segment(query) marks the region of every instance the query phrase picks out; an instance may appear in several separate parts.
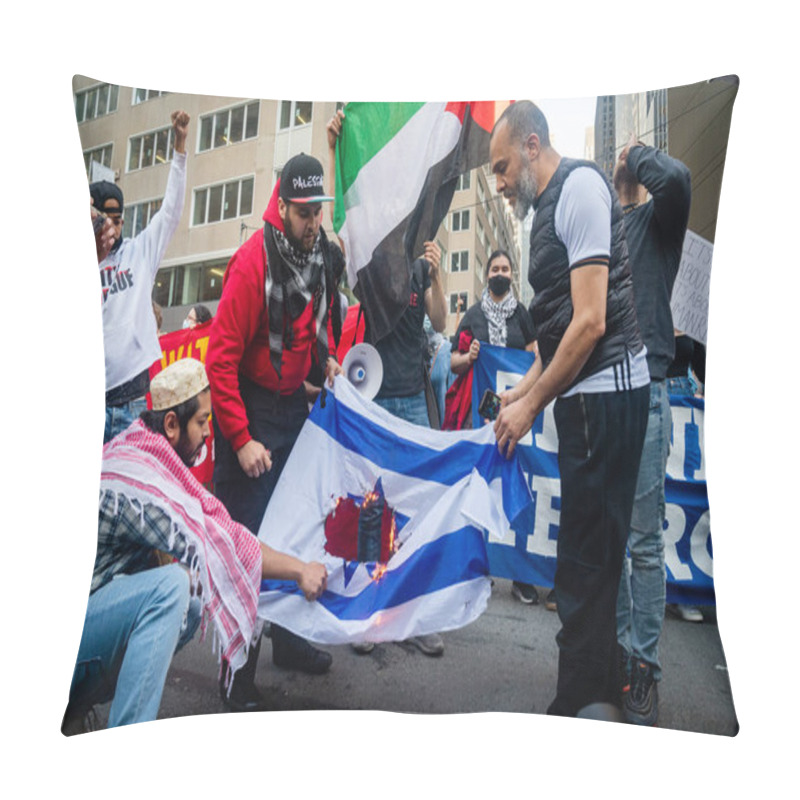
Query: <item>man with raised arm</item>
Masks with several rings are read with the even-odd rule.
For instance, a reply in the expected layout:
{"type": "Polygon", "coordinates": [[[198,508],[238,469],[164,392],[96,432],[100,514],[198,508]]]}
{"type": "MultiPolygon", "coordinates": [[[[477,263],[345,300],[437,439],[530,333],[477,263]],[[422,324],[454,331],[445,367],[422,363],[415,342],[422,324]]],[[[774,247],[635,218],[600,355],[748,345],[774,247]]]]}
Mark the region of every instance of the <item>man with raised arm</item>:
{"type": "Polygon", "coordinates": [[[645,146],[632,135],[620,154],[613,178],[624,216],[631,266],[635,301],[642,337],[646,346],[650,383],[649,415],[628,540],[630,559],[626,559],[621,579],[617,610],[617,627],[624,694],[623,712],[628,722],[654,726],[658,717],[657,685],[662,675],[657,651],[665,612],[666,582],[663,528],[665,512],[665,480],[671,433],[671,415],[666,378],[676,347],[670,301],[680,262],[691,202],[691,177],[687,166],[652,147],[645,146]]]}
{"type": "Polygon", "coordinates": [[[114,183],[102,180],[89,185],[94,208],[110,219],[115,227],[115,244],[99,264],[102,292],[106,387],[106,417],[104,443],[123,430],[146,408],[145,397],[149,388],[149,368],[161,355],[152,304],[152,291],[158,269],[168,245],[177,228],[183,210],[186,185],[186,141],[190,117],[185,111],[172,112],[173,153],[163,203],[146,228],[130,239],[122,236],[124,203],[122,190],[114,183]]]}

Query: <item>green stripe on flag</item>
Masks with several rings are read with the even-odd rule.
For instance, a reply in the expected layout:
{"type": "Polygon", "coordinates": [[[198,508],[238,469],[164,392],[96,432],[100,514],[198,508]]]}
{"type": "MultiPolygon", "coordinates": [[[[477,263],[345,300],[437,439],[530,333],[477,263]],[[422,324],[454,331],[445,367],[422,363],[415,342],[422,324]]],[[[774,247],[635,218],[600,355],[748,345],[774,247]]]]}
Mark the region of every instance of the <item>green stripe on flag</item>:
{"type": "Polygon", "coordinates": [[[344,196],[355,181],[361,168],[370,161],[426,103],[377,103],[355,102],[345,105],[346,120],[337,144],[336,169],[336,197],[334,213],[334,229],[338,232],[345,220],[344,196]]]}

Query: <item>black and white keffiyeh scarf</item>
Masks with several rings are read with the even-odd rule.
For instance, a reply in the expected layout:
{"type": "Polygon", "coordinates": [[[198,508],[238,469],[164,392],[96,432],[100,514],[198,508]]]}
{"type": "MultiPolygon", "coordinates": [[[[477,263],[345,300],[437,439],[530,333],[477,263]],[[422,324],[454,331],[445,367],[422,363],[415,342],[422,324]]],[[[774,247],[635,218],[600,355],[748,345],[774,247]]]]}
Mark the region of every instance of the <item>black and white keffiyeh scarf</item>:
{"type": "Polygon", "coordinates": [[[483,292],[481,300],[481,308],[488,323],[489,337],[489,344],[506,347],[507,337],[507,320],[513,315],[518,302],[510,290],[499,304],[493,300],[487,287],[483,292]]]}
{"type": "Polygon", "coordinates": [[[330,302],[325,274],[325,266],[323,254],[324,232],[320,231],[311,251],[303,252],[294,247],[280,230],[267,222],[264,229],[264,245],[267,264],[265,288],[268,309],[270,358],[273,367],[280,378],[282,353],[284,347],[291,349],[293,331],[292,324],[303,312],[313,298],[313,309],[316,325],[320,363],[323,368],[328,356],[327,315],[330,302]],[[284,327],[284,316],[289,316],[289,323],[284,327]]]}

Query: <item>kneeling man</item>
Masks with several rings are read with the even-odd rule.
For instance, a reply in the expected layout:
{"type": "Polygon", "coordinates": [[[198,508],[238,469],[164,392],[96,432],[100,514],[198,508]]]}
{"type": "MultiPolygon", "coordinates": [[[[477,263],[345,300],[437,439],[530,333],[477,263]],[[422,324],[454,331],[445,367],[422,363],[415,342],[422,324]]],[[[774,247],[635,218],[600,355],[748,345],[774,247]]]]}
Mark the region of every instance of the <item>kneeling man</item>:
{"type": "Polygon", "coordinates": [[[124,432],[104,446],[99,504],[98,546],[83,632],[62,730],[90,704],[111,700],[108,727],[155,719],[173,652],[191,638],[201,621],[214,623],[228,680],[245,663],[256,626],[256,610],[261,579],[295,580],[309,601],[317,599],[326,587],[327,572],[321,563],[305,563],[263,545],[248,529],[232,520],[221,503],[200,484],[190,471],[209,434],[210,392],[204,366],[195,359],[181,359],[160,372],[151,382],[152,411],[146,411],[124,432]]]}

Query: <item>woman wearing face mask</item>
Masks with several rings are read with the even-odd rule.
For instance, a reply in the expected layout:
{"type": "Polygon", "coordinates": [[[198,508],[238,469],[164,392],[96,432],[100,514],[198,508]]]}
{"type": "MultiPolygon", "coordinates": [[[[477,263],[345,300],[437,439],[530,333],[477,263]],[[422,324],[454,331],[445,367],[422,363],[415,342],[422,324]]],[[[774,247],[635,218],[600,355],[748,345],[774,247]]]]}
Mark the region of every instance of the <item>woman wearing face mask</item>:
{"type": "MultiPolygon", "coordinates": [[[[496,250],[490,256],[486,270],[487,284],[480,300],[468,309],[459,326],[454,340],[457,346],[451,354],[451,371],[457,375],[467,377],[480,352],[481,340],[492,345],[530,351],[535,351],[535,331],[530,315],[523,305],[517,301],[511,288],[512,267],[509,254],[503,250],[496,250]]],[[[538,595],[534,586],[514,581],[511,593],[524,604],[538,604],[538,595]]],[[[466,413],[465,423],[454,427],[468,427],[471,415],[466,413]]]]}
{"type": "Polygon", "coordinates": [[[496,250],[490,256],[487,268],[487,285],[480,300],[468,309],[457,330],[455,340],[459,348],[451,354],[451,370],[457,375],[465,374],[471,369],[479,354],[481,340],[493,345],[533,351],[535,346],[534,326],[526,309],[517,300],[511,290],[511,263],[509,255],[503,250],[496,250]]]}
{"type": "Polygon", "coordinates": [[[198,325],[202,324],[211,320],[213,315],[205,305],[198,304],[191,307],[183,323],[183,329],[192,329],[198,325]]]}

